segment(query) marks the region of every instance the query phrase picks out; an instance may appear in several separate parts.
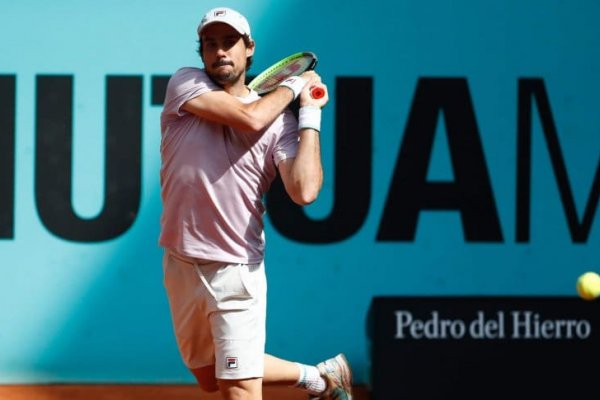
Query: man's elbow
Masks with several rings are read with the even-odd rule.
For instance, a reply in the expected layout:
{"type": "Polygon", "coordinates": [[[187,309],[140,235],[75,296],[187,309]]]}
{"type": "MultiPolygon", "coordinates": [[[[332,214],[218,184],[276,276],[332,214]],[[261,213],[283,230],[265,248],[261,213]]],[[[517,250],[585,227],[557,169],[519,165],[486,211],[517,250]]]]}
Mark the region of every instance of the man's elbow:
{"type": "Polygon", "coordinates": [[[319,193],[319,188],[311,188],[309,189],[301,190],[294,196],[292,196],[292,200],[297,204],[301,206],[305,206],[310,204],[314,202],[317,198],[319,193]]]}
{"type": "Polygon", "coordinates": [[[261,114],[253,112],[248,112],[248,111],[244,113],[244,120],[243,122],[245,126],[245,130],[255,133],[259,133],[265,130],[268,126],[271,121],[267,119],[261,114]]]}
{"type": "Polygon", "coordinates": [[[258,118],[253,117],[249,117],[245,122],[246,128],[246,130],[251,132],[254,133],[259,133],[263,131],[266,127],[267,125],[262,121],[258,118]]]}

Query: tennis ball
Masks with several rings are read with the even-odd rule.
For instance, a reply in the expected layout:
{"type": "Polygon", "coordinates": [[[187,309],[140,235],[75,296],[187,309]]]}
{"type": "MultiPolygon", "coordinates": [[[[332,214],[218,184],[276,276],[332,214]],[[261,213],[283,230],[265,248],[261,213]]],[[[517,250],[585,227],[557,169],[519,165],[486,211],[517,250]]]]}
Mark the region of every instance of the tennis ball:
{"type": "Polygon", "coordinates": [[[577,291],[581,298],[588,300],[592,300],[600,296],[600,275],[594,272],[586,272],[578,278],[576,287],[577,291]]]}

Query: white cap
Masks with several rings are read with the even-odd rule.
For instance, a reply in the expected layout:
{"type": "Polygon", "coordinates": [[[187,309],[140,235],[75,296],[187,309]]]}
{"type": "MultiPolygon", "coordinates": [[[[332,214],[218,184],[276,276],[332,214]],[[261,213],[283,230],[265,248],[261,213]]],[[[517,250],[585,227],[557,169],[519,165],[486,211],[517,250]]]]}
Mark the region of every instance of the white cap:
{"type": "Polygon", "coordinates": [[[245,17],[238,12],[232,9],[224,7],[218,7],[207,12],[202,19],[197,29],[198,36],[200,36],[203,29],[207,26],[214,23],[224,23],[229,25],[242,35],[250,37],[251,35],[249,23],[245,17]]]}

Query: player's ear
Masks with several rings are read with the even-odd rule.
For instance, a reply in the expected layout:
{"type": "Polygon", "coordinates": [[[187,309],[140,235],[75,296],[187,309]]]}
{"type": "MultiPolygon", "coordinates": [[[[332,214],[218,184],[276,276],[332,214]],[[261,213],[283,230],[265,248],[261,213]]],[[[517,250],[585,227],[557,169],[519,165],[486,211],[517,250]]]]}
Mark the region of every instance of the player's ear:
{"type": "Polygon", "coordinates": [[[250,39],[246,47],[246,58],[251,57],[254,55],[255,47],[255,41],[251,39],[250,39]]]}

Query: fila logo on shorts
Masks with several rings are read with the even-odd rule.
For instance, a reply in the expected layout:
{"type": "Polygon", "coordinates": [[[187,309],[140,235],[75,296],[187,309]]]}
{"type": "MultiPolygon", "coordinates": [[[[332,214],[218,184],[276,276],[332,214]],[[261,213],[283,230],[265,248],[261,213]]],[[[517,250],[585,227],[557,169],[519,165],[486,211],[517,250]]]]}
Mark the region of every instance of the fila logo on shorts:
{"type": "Polygon", "coordinates": [[[226,368],[229,369],[234,369],[238,368],[238,358],[236,357],[226,357],[226,368]]]}

